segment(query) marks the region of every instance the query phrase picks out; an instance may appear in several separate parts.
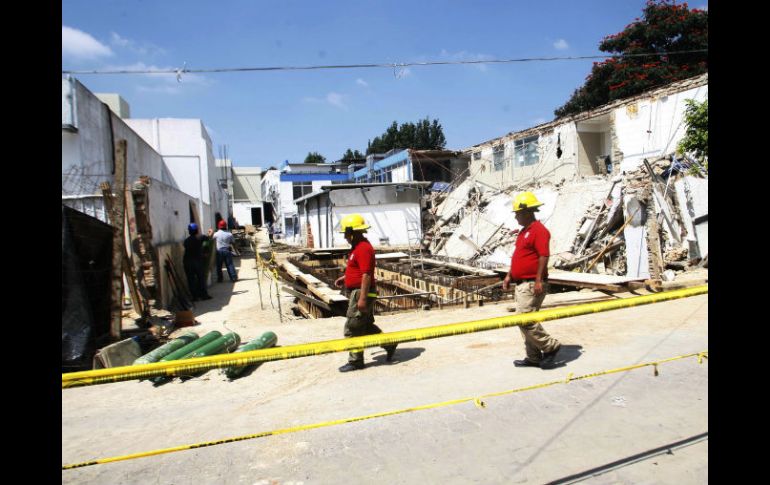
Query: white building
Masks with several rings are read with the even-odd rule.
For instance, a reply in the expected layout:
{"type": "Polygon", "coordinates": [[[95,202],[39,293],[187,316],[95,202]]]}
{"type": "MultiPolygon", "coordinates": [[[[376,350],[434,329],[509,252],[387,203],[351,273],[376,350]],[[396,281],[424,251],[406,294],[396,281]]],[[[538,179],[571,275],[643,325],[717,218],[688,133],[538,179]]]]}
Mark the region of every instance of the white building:
{"type": "Polygon", "coordinates": [[[218,213],[226,220],[229,214],[226,182],[220,180],[215,158],[213,153],[211,140],[202,121],[198,119],[155,118],[157,119],[129,119],[124,121],[154,149],[161,154],[173,185],[196,199],[202,228],[214,228],[215,215],[218,213]]]}
{"type": "Polygon", "coordinates": [[[433,182],[404,182],[400,183],[347,184],[322,185],[319,190],[295,200],[298,210],[299,230],[295,240],[298,245],[311,248],[328,248],[349,246],[340,230],[340,222],[347,214],[361,214],[369,226],[366,237],[374,246],[418,246],[422,237],[421,210],[421,198],[423,190],[433,182]]]}
{"type": "Polygon", "coordinates": [[[629,98],[616,101],[589,111],[562,118],[521,131],[511,133],[464,149],[471,157],[470,176],[483,183],[500,189],[513,185],[536,181],[558,182],[607,173],[608,167],[614,172],[635,170],[645,157],[649,159],[672,153],[685,133],[684,119],[685,101],[691,99],[702,101],[708,97],[708,73],[678,82],[629,98]]]}
{"type": "MultiPolygon", "coordinates": [[[[348,170],[349,162],[340,161],[333,163],[292,163],[284,162],[279,169],[270,168],[264,174],[262,180],[262,198],[266,206],[273,210],[273,220],[277,231],[276,238],[288,244],[301,244],[301,234],[299,216],[295,200],[314,192],[320,191],[322,186],[348,182],[350,175],[348,170]]],[[[265,212],[265,219],[269,221],[271,217],[265,212]]]]}
{"type": "Polygon", "coordinates": [[[233,193],[233,214],[240,225],[248,225],[261,226],[265,223],[262,193],[262,177],[264,170],[258,167],[232,167],[233,193]]]}
{"type": "MultiPolygon", "coordinates": [[[[109,219],[106,215],[100,183],[109,181],[115,194],[114,142],[123,139],[127,141],[126,166],[126,184],[128,188],[143,175],[150,178],[148,198],[150,224],[152,228],[152,243],[159,262],[164,261],[167,255],[174,259],[177,267],[181,268],[181,243],[187,235],[187,226],[191,220],[191,211],[196,205],[196,199],[184,192],[164,161],[163,157],[105,104],[76,79],[67,76],[62,79],[62,203],[109,224],[109,219]]],[[[158,304],[165,307],[170,299],[165,271],[159,271],[158,304]]],[[[131,241],[127,240],[126,247],[130,255],[132,251],[131,241]]]]}

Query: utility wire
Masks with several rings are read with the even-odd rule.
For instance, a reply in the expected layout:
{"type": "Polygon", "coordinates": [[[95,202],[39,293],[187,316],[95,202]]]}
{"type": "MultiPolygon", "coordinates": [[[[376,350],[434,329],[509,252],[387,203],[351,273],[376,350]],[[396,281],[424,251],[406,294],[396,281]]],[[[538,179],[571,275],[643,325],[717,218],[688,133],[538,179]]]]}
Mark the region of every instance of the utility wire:
{"type": "Polygon", "coordinates": [[[176,74],[178,77],[187,73],[210,73],[233,72],[268,71],[314,70],[333,69],[378,68],[401,68],[413,66],[452,65],[465,65],[524,62],[573,60],[620,58],[658,56],[668,56],[681,54],[708,53],[707,49],[630,54],[559,57],[545,57],[506,59],[472,60],[466,61],[437,61],[394,63],[357,64],[341,65],[291,66],[257,67],[225,68],[209,69],[187,69],[186,66],[176,69],[140,70],[62,70],[62,74],[176,74]]]}

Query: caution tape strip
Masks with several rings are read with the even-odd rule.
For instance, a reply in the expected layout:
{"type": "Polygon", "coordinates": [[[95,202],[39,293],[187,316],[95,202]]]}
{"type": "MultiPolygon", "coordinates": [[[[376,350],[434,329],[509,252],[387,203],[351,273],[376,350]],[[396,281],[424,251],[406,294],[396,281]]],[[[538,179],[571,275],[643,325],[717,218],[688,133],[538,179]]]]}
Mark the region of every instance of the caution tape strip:
{"type": "Polygon", "coordinates": [[[655,361],[627,366],[578,376],[574,376],[570,372],[566,378],[535,385],[498,392],[490,393],[475,397],[469,397],[389,411],[355,417],[297,426],[213,441],[191,444],[93,460],[85,462],[63,465],[61,470],[65,470],[140,458],[175,452],[207,447],[218,445],[295,432],[350,423],[359,421],[454,405],[469,402],[473,402],[475,406],[481,409],[485,408],[486,404],[483,399],[543,388],[559,384],[632,370],[648,366],[654,366],[654,377],[659,375],[657,365],[691,357],[697,357],[699,365],[708,357],[708,349],[700,352],[683,355],[655,361]]]}
{"type": "Polygon", "coordinates": [[[518,326],[648,304],[704,294],[708,294],[708,284],[696,287],[616,300],[555,308],[534,312],[480,320],[364,336],[256,350],[234,354],[226,354],[181,360],[93,370],[62,374],[62,388],[68,388],[138,379],[146,379],[159,376],[168,377],[193,374],[217,368],[244,366],[265,362],[347,351],[359,352],[370,347],[376,347],[518,326]]]}

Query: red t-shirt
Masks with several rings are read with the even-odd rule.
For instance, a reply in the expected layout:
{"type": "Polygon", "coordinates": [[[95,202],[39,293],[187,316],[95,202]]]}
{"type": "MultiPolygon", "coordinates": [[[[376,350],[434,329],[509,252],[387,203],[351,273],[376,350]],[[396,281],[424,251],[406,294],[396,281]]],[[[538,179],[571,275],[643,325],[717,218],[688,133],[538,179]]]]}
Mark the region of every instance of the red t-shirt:
{"type": "Polygon", "coordinates": [[[374,274],[375,262],[375,253],[373,248],[368,240],[364,239],[352,248],[349,254],[345,272],[345,278],[344,283],[346,288],[351,290],[361,288],[362,278],[364,274],[369,274],[371,278],[370,291],[374,289],[375,285],[375,278],[374,274]]]}
{"type": "MultiPolygon", "coordinates": [[[[515,249],[512,256],[510,273],[513,280],[532,279],[536,278],[537,274],[538,260],[539,256],[550,256],[549,248],[550,238],[550,233],[544,225],[539,221],[535,220],[518,234],[515,244],[515,249]]],[[[547,279],[547,267],[543,275],[543,280],[547,279]]]]}

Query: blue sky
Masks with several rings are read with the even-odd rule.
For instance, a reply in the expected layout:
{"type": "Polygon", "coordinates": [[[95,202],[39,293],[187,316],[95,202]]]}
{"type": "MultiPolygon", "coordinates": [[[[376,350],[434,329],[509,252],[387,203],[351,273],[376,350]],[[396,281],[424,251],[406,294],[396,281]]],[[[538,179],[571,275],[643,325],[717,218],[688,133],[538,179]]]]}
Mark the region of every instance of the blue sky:
{"type": "MultiPolygon", "coordinates": [[[[62,68],[68,70],[145,69],[198,69],[499,59],[598,55],[598,42],[606,35],[619,32],[641,14],[645,0],[437,1],[374,1],[368,0],[319,2],[287,0],[257,1],[138,0],[134,1],[62,0],[62,68]]],[[[330,161],[340,158],[348,147],[365,152],[367,141],[381,134],[390,123],[438,118],[443,126],[448,149],[459,149],[554,119],[553,110],[562,105],[590,72],[592,59],[548,62],[333,70],[187,74],[178,83],[175,75],[75,75],[92,92],[118,92],[130,105],[132,118],[202,118],[212,139],[215,156],[224,144],[236,166],[271,166],[286,160],[300,163],[310,150],[319,152],[330,161]]],[[[690,8],[707,8],[706,0],[690,2],[690,8]]]]}

